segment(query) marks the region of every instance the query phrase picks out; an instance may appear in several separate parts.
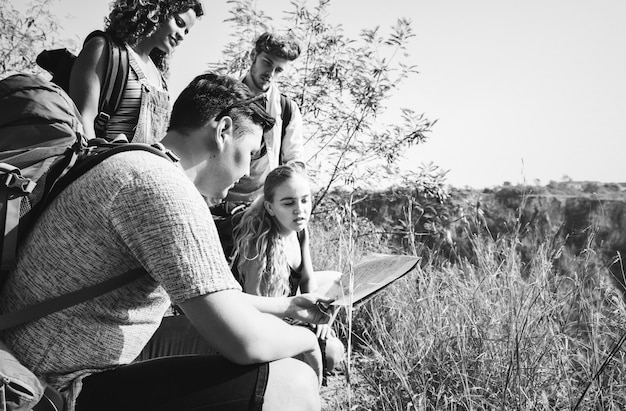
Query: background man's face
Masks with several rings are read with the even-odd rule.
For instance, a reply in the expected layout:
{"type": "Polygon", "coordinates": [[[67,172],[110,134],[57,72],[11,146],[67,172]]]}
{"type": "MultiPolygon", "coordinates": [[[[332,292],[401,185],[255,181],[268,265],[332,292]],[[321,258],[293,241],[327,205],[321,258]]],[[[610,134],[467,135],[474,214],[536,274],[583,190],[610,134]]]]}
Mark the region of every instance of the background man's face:
{"type": "Polygon", "coordinates": [[[253,61],[250,70],[250,76],[253,84],[256,89],[256,92],[266,92],[269,88],[272,82],[286,67],[290,62],[289,60],[271,55],[265,52],[257,54],[253,51],[253,61]]]}

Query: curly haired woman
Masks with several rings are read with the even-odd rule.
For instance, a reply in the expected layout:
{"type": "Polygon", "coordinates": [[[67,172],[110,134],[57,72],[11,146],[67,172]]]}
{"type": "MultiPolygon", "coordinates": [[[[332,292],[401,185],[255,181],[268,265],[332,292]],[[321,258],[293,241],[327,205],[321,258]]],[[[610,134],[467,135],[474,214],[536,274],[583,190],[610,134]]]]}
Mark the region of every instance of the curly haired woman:
{"type": "MultiPolygon", "coordinates": [[[[106,126],[106,139],[114,140],[123,133],[129,141],[151,143],[159,140],[165,135],[170,111],[169,95],[164,77],[168,70],[168,61],[171,54],[193,27],[197,19],[205,13],[199,0],[116,0],[105,23],[105,33],[117,47],[124,47],[128,51],[129,67],[128,77],[118,110],[112,114],[106,126]]],[[[70,79],[70,94],[82,115],[86,138],[91,139],[96,137],[94,122],[99,113],[99,101],[107,69],[108,43],[104,35],[89,35],[73,67],[70,79]]]]}

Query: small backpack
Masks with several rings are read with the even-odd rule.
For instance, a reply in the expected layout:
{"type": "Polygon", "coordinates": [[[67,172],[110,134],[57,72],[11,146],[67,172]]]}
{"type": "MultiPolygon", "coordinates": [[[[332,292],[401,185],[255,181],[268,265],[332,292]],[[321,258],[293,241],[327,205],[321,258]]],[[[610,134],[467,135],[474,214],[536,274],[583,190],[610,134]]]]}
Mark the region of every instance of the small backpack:
{"type": "MultiPolygon", "coordinates": [[[[57,85],[37,76],[25,74],[18,74],[0,80],[0,226],[3,234],[0,238],[0,289],[15,264],[17,250],[21,241],[28,232],[37,218],[62,190],[97,164],[116,153],[134,150],[147,151],[176,162],[175,155],[165,150],[163,146],[134,143],[113,143],[98,139],[87,142],[83,135],[79,112],[69,96],[57,85]]],[[[36,403],[35,410],[59,410],[59,394],[43,384],[35,384],[39,380],[24,367],[0,341],[0,410],[4,404],[11,410],[30,409],[36,403]]],[[[136,269],[121,274],[106,281],[71,293],[52,298],[16,311],[0,315],[0,331],[41,317],[98,296],[129,283],[146,274],[144,269],[136,269]]]]}
{"type": "MultiPolygon", "coordinates": [[[[110,118],[118,109],[126,86],[129,70],[129,61],[128,52],[125,47],[117,45],[108,34],[99,30],[90,33],[85,40],[84,44],[96,36],[104,37],[107,42],[106,74],[101,90],[99,105],[99,113],[94,122],[96,137],[101,138],[106,138],[107,125],[110,118]]],[[[36,61],[38,65],[53,75],[52,82],[60,86],[65,92],[69,92],[69,84],[71,71],[76,58],[67,48],[62,49],[44,50],[37,56],[36,61]]]]}

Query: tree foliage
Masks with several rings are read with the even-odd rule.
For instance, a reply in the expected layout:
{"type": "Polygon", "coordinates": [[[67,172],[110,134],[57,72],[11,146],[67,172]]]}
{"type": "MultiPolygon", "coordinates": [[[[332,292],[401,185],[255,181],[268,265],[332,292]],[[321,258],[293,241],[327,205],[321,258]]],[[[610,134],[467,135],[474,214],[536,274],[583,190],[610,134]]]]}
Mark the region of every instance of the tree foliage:
{"type": "MultiPolygon", "coordinates": [[[[35,64],[36,56],[43,50],[56,43],[60,28],[58,20],[50,11],[50,5],[53,0],[35,0],[26,5],[22,4],[22,8],[16,8],[14,2],[7,0],[0,0],[0,76],[5,77],[9,75],[22,72],[39,74],[43,71],[35,64]]],[[[68,40],[63,42],[70,47],[75,43],[68,40]]]]}
{"type": "Polygon", "coordinates": [[[285,12],[281,26],[273,25],[272,19],[254,6],[254,0],[228,0],[231,6],[229,22],[233,24],[231,39],[223,51],[223,60],[211,66],[212,71],[243,77],[249,67],[254,40],[264,31],[289,31],[301,42],[303,53],[279,80],[281,89],[297,102],[302,112],[305,130],[305,159],[319,187],[318,203],[332,188],[342,185],[369,187],[400,178],[398,162],[407,148],[424,141],[435,122],[409,108],[401,108],[401,119],[391,125],[381,126],[379,118],[386,109],[387,102],[405,79],[417,73],[416,67],[410,64],[407,46],[414,36],[409,19],[399,18],[387,35],[379,28],[363,29],[358,38],[354,39],[345,34],[341,25],[334,25],[328,22],[330,0],[318,0],[314,7],[309,7],[306,0],[293,0],[293,10],[285,12]]]}

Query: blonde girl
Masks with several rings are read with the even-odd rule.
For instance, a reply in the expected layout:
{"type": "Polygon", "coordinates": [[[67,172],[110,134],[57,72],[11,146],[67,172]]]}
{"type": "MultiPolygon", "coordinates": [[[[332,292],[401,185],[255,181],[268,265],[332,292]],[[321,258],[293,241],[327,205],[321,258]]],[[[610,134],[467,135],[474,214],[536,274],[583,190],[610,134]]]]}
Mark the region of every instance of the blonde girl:
{"type": "MultiPolygon", "coordinates": [[[[313,272],[309,246],[309,234],[307,226],[311,216],[312,192],[304,168],[297,162],[275,168],[269,173],[265,180],[263,193],[245,212],[234,230],[235,249],[232,261],[233,271],[241,283],[246,293],[276,297],[311,292],[323,283],[334,280],[341,273],[333,272],[313,272]]],[[[331,370],[340,362],[344,352],[344,347],[340,340],[333,335],[330,325],[317,325],[315,330],[325,354],[327,370],[331,370]]]]}

